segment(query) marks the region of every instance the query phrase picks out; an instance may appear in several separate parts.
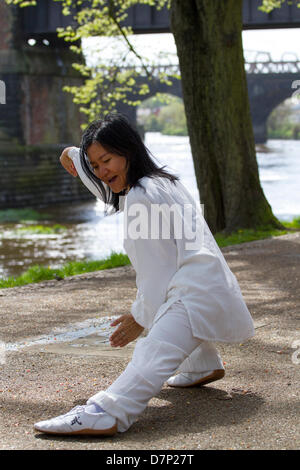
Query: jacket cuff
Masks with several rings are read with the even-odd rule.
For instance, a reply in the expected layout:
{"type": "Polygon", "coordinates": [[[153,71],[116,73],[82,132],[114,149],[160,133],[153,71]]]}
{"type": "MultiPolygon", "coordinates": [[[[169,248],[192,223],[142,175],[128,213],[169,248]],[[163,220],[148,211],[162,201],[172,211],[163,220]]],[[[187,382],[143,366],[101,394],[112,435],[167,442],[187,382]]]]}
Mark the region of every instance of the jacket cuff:
{"type": "Polygon", "coordinates": [[[72,159],[70,160],[74,161],[74,158],[79,155],[80,149],[76,147],[73,147],[68,150],[68,156],[72,159]]]}
{"type": "Polygon", "coordinates": [[[143,318],[144,306],[142,298],[141,298],[139,294],[138,296],[131,306],[131,313],[137,323],[144,328],[146,328],[146,326],[147,325],[143,324],[143,318]]]}

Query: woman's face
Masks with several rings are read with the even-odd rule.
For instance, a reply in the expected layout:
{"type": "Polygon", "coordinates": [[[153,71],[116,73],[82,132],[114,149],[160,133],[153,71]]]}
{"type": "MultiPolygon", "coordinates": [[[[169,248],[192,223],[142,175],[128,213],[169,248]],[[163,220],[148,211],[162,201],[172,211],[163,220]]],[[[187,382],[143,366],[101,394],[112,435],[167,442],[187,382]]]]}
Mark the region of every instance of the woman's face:
{"type": "Polygon", "coordinates": [[[114,193],[118,193],[127,188],[127,162],[126,158],[113,153],[108,152],[100,143],[96,142],[88,146],[87,152],[89,160],[94,170],[95,175],[108,185],[114,193]]]}

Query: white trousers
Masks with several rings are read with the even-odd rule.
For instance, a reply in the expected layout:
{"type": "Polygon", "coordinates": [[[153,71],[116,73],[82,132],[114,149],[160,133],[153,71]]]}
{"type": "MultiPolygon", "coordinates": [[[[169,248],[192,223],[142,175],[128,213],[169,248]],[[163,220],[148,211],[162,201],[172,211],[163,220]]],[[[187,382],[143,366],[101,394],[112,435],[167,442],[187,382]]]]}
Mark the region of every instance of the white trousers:
{"type": "Polygon", "coordinates": [[[204,341],[193,336],[188,314],[183,304],[180,300],[173,303],[165,313],[153,326],[146,337],[137,341],[132,358],[125,370],[109,388],[96,394],[89,399],[87,404],[96,403],[108,413],[116,418],[119,432],[124,432],[131,426],[146,407],[149,400],[154,396],[159,393],[165,381],[177,371],[184,372],[200,372],[224,368],[222,361],[214,345],[210,342],[204,341]]]}

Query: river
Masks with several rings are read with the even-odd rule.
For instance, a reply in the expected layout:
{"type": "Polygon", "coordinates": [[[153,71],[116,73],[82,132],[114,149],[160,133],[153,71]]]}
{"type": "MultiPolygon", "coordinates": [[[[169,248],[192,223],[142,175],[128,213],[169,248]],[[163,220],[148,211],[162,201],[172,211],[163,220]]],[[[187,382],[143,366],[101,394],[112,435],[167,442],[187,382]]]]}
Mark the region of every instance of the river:
{"type": "MultiPolygon", "coordinates": [[[[59,223],[67,227],[64,232],[53,235],[17,235],[15,229],[21,225],[2,224],[0,236],[0,277],[17,276],[34,264],[39,264],[52,267],[61,265],[71,260],[94,259],[100,259],[110,254],[111,251],[123,251],[123,214],[103,217],[103,204],[99,201],[70,205],[62,205],[40,209],[39,213],[48,214],[52,224],[59,223]]],[[[257,151],[257,157],[261,184],[274,213],[279,219],[288,221],[300,215],[300,141],[290,140],[269,140],[265,146],[265,151],[257,151]]],[[[164,136],[158,133],[146,133],[145,142],[159,164],[166,165],[169,170],[180,176],[183,183],[194,197],[199,201],[199,194],[196,183],[189,141],[188,137],[170,136],[164,136]]]]}

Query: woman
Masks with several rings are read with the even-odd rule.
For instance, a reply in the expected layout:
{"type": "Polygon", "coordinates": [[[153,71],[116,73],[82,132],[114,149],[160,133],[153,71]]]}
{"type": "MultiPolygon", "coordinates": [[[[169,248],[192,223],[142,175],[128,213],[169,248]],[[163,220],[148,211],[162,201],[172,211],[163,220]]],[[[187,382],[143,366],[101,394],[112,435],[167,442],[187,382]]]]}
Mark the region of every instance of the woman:
{"type": "Polygon", "coordinates": [[[223,364],[213,342],[241,342],[253,336],[254,332],[252,319],[243,299],[239,286],[206,224],[198,206],[178,178],[155,164],[137,132],[132,128],[124,116],[117,114],[111,114],[89,126],[83,135],[80,151],[74,147],[64,149],[60,159],[63,166],[73,176],[79,176],[90,191],[112,208],[112,212],[124,210],[124,247],[136,272],[137,294],[130,313],[120,317],[111,324],[118,327],[110,337],[112,347],[122,347],[139,337],[144,329],[148,330],[147,336],[138,340],[131,360],[124,372],[107,390],[98,392],[88,400],[86,405],[77,407],[64,415],[35,424],[35,429],[46,433],[65,434],[87,434],[110,435],[127,430],[147,406],[148,401],[160,391],[164,383],[174,387],[188,387],[206,384],[222,378],[224,374],[223,364]]]}

